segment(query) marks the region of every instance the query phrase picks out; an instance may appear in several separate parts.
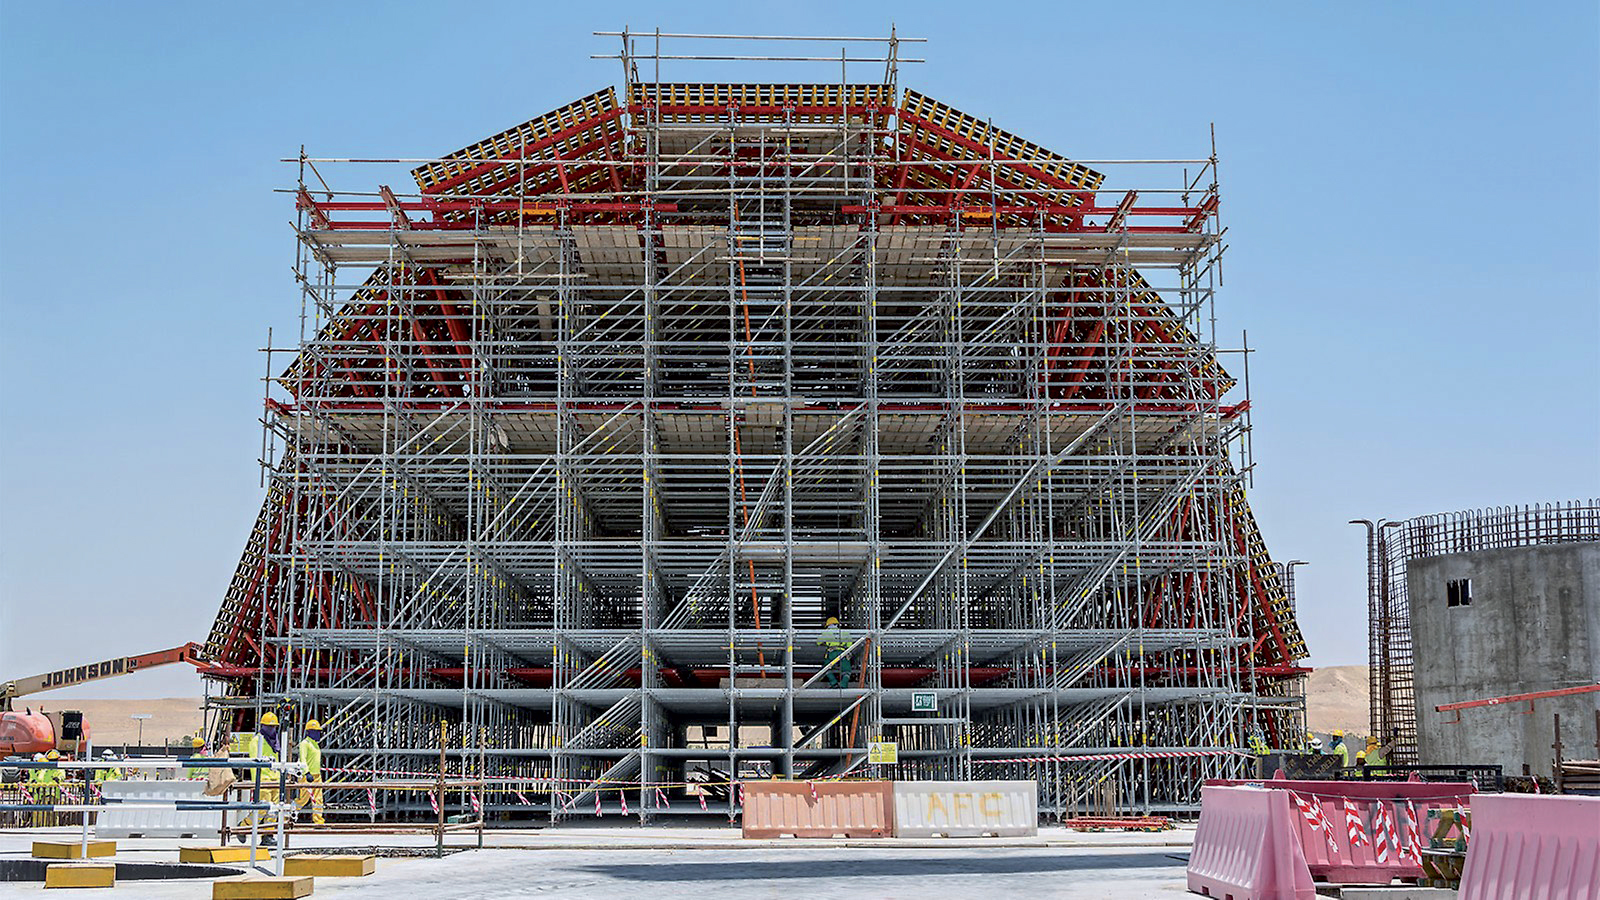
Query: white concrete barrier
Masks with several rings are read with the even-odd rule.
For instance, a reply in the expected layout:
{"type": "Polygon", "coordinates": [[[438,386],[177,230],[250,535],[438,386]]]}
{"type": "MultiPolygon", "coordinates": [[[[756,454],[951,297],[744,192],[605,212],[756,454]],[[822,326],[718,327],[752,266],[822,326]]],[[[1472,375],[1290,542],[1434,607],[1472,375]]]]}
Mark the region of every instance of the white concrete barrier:
{"type": "MultiPolygon", "coordinates": [[[[95,835],[100,838],[171,837],[217,838],[220,832],[221,812],[212,810],[180,810],[173,807],[122,809],[115,803],[110,803],[96,815],[95,835]]],[[[212,801],[203,794],[206,782],[199,780],[127,781],[106,781],[101,787],[105,800],[120,800],[130,803],[159,802],[165,800],[212,801]]]]}
{"type": "Polygon", "coordinates": [[[893,785],[895,817],[895,837],[929,837],[939,835],[951,837],[980,836],[1031,836],[1037,834],[1037,782],[1030,781],[896,781],[893,785]]]}

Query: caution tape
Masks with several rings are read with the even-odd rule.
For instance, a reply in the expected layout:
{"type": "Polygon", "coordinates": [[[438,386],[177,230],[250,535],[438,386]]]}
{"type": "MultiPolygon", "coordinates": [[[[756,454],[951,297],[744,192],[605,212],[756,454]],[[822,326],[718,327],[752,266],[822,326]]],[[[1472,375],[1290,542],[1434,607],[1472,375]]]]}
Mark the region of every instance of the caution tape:
{"type": "Polygon", "coordinates": [[[1152,751],[1136,752],[1024,757],[993,759],[972,759],[973,764],[1068,762],[1115,761],[1149,759],[1188,758],[1208,756],[1236,756],[1248,758],[1253,755],[1243,751],[1229,749],[1211,750],[1152,751]]]}

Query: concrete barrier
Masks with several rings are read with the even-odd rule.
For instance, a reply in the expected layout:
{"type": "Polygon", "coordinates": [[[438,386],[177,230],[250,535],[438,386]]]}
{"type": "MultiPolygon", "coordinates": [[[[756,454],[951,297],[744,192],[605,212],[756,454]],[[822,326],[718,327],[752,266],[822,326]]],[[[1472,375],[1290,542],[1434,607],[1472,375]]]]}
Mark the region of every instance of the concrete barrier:
{"type": "Polygon", "coordinates": [[[887,837],[893,833],[893,811],[891,783],[887,781],[834,781],[824,782],[755,781],[742,783],[743,799],[742,835],[747,838],[800,837],[887,837]]]}
{"type": "Polygon", "coordinates": [[[1459,900],[1493,900],[1534,897],[1544,900],[1600,900],[1600,798],[1506,794],[1480,795],[1474,799],[1470,838],[1459,890],[1459,900]]]}
{"type": "Polygon", "coordinates": [[[925,781],[893,783],[894,833],[896,837],[1027,836],[1037,835],[1037,782],[1020,781],[979,781],[959,782],[925,781]]]}
{"type": "Polygon", "coordinates": [[[1313,808],[1330,827],[1331,844],[1324,832],[1315,829],[1297,806],[1293,824],[1312,876],[1341,884],[1389,884],[1395,879],[1413,879],[1425,877],[1420,857],[1411,853],[1408,831],[1412,824],[1410,816],[1415,811],[1417,835],[1424,847],[1428,841],[1422,834],[1429,810],[1436,807],[1451,809],[1469,806],[1475,795],[1474,784],[1463,782],[1304,780],[1270,779],[1258,782],[1212,780],[1206,784],[1257,784],[1268,789],[1281,789],[1313,808]],[[1352,841],[1345,801],[1353,805],[1360,835],[1352,841]],[[1388,820],[1384,829],[1384,852],[1380,853],[1377,825],[1381,814],[1388,820]]]}
{"type": "MultiPolygon", "coordinates": [[[[214,838],[220,836],[221,812],[209,810],[180,810],[176,808],[152,808],[122,809],[115,803],[110,803],[99,813],[94,827],[97,838],[168,837],[214,838]]],[[[129,803],[154,802],[177,800],[203,801],[213,799],[204,797],[205,782],[196,780],[134,781],[108,781],[102,785],[102,796],[108,801],[119,800],[129,803]]]]}
{"type": "Polygon", "coordinates": [[[1315,895],[1312,878],[1297,838],[1288,792],[1247,786],[1206,785],[1202,789],[1202,810],[1187,870],[1187,884],[1189,891],[1230,900],[1311,900],[1315,895]]]}

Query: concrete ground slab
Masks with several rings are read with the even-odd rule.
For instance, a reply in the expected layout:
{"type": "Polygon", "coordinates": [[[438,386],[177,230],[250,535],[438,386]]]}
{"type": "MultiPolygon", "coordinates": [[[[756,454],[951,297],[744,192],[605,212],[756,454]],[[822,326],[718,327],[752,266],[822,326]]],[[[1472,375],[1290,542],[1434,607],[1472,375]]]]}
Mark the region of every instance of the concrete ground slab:
{"type": "MultiPolygon", "coordinates": [[[[316,897],[382,898],[406,895],[431,898],[568,897],[584,900],[636,895],[656,900],[705,900],[708,895],[761,898],[826,897],[831,900],[859,898],[995,898],[1015,896],[1076,899],[1185,897],[1185,866],[1192,829],[1160,833],[1080,833],[1045,827],[1037,838],[1011,839],[743,841],[735,828],[663,828],[591,827],[487,832],[484,850],[464,850],[439,858],[384,858],[373,875],[355,879],[317,879],[316,897]]],[[[293,837],[291,852],[367,852],[370,847],[424,853],[433,841],[418,835],[326,835],[293,837]]],[[[118,881],[117,895],[135,900],[175,900],[207,896],[211,889],[207,881],[118,881]]],[[[123,842],[118,859],[176,860],[178,840],[145,839],[123,842]]],[[[0,834],[0,856],[25,854],[33,835],[0,834]]],[[[43,885],[15,885],[19,897],[43,885]]]]}

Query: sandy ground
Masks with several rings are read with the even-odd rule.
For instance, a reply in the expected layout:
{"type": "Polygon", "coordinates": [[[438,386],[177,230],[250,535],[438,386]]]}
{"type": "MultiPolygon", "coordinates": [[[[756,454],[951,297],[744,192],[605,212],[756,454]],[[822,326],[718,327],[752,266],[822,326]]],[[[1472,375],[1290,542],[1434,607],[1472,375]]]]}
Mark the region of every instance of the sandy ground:
{"type": "Polygon", "coordinates": [[[166,740],[177,741],[198,731],[202,726],[201,698],[117,699],[67,699],[53,700],[48,693],[17,700],[17,705],[39,710],[81,710],[88,719],[94,743],[102,747],[134,743],[139,735],[138,722],[129,717],[134,714],[150,714],[152,718],[143,722],[143,739],[146,745],[158,744],[166,740]]]}
{"type": "Polygon", "coordinates": [[[1319,668],[1309,676],[1307,684],[1307,724],[1310,731],[1325,734],[1336,728],[1354,734],[1365,734],[1369,727],[1368,667],[1364,665],[1319,668]]]}
{"type": "MultiPolygon", "coordinates": [[[[382,858],[375,875],[356,879],[317,878],[313,896],[466,898],[567,897],[578,898],[647,897],[651,900],[702,899],[711,892],[727,897],[911,898],[921,900],[937,897],[1145,898],[1184,895],[1186,858],[1193,836],[1192,827],[1160,833],[1081,833],[1046,827],[1035,838],[933,840],[870,840],[744,841],[734,828],[696,827],[675,828],[574,827],[549,830],[490,831],[484,847],[436,858],[382,858]]],[[[120,881],[113,896],[167,900],[210,897],[208,879],[120,881]]],[[[432,840],[423,837],[322,836],[293,839],[291,852],[370,845],[427,846],[432,840]]],[[[119,842],[119,861],[174,861],[179,840],[145,839],[119,842]]],[[[0,859],[26,858],[33,838],[71,839],[68,829],[0,833],[0,859]]],[[[42,884],[0,884],[0,896],[34,896],[43,893],[42,884]]],[[[451,840],[472,847],[476,839],[462,835],[451,840]]]]}

